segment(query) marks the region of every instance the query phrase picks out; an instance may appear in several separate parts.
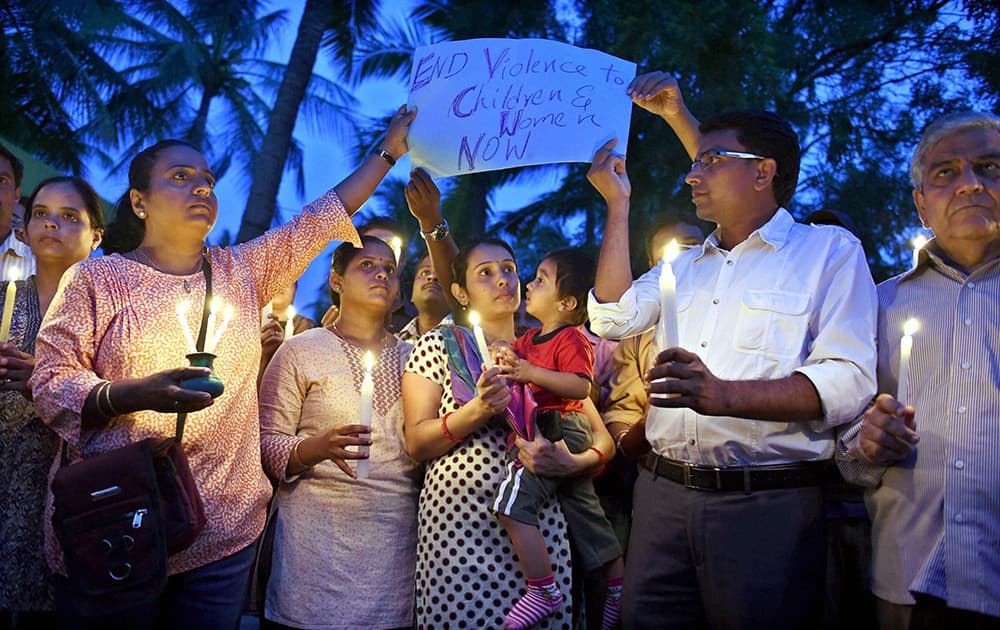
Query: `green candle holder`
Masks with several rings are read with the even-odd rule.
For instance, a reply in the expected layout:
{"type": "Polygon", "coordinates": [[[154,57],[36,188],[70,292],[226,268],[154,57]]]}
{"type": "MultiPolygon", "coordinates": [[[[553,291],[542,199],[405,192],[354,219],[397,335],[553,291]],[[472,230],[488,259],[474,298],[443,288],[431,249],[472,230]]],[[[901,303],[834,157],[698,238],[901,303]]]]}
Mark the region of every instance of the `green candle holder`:
{"type": "Polygon", "coordinates": [[[224,392],[224,383],[219,379],[214,370],[213,363],[217,355],[207,352],[197,352],[186,355],[192,367],[207,367],[212,371],[208,376],[191,378],[186,380],[181,383],[181,387],[187,389],[206,392],[210,394],[214,400],[224,392]]]}

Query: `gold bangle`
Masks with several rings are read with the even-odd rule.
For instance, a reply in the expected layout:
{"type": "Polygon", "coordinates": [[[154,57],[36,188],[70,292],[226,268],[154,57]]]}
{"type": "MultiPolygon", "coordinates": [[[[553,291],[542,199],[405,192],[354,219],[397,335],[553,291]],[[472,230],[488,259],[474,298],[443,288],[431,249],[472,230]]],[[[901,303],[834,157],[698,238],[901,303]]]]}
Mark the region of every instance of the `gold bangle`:
{"type": "Polygon", "coordinates": [[[309,469],[310,467],[305,465],[298,452],[298,446],[305,440],[301,440],[296,442],[290,454],[289,460],[296,470],[303,471],[309,469]]]}

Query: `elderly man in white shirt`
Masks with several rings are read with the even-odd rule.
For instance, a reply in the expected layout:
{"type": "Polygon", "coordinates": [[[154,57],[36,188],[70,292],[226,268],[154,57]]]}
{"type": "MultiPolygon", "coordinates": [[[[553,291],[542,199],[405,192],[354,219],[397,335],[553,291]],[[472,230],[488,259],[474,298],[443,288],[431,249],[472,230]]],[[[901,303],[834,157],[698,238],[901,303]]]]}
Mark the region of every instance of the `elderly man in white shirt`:
{"type": "MultiPolygon", "coordinates": [[[[14,208],[19,203],[23,173],[23,166],[20,160],[4,146],[0,144],[0,280],[23,279],[35,273],[35,258],[28,245],[19,240],[12,226],[14,208]],[[11,275],[15,269],[17,273],[16,278],[11,275]]],[[[23,211],[29,212],[30,208],[23,211]]]]}
{"type": "MultiPolygon", "coordinates": [[[[636,104],[666,119],[695,161],[687,178],[699,217],[718,225],[705,242],[674,260],[679,339],[661,351],[648,376],[650,393],[671,395],[653,398],[645,435],[652,446],[637,480],[622,607],[624,627],[800,628],[813,626],[821,616],[824,588],[822,476],[834,452],[834,427],[855,419],[875,393],[875,288],[859,241],[841,228],[796,224],[785,208],[796,186],[800,151],[796,134],[784,120],[763,112],[728,113],[699,125],[684,105],[675,79],[658,71],[635,78],[628,90],[636,104]]],[[[629,271],[627,227],[631,189],[623,158],[613,153],[614,140],[597,152],[588,178],[608,202],[609,214],[588,313],[595,333],[614,338],[633,336],[653,327],[660,317],[659,265],[633,283],[629,271]]]]}

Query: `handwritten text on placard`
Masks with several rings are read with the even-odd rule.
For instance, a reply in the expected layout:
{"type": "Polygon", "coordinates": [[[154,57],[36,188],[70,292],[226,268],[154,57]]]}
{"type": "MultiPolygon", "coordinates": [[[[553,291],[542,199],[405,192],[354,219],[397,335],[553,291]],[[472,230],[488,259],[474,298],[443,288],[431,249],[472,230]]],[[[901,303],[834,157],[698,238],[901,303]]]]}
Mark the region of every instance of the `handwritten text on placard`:
{"type": "Polygon", "coordinates": [[[434,176],[447,176],[519,166],[563,162],[589,162],[598,147],[612,137],[620,138],[615,151],[625,153],[632,105],[624,90],[635,75],[635,65],[602,52],[541,39],[478,39],[442,43],[418,48],[414,54],[409,103],[420,110],[408,136],[412,164],[425,168],[434,176]]]}

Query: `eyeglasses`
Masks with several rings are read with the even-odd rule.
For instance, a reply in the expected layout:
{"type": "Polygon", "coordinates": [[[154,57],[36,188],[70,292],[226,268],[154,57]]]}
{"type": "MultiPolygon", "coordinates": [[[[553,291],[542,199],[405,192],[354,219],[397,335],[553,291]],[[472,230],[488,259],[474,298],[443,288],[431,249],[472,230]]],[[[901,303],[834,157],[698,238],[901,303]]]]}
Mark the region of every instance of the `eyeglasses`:
{"type": "Polygon", "coordinates": [[[720,149],[707,151],[697,157],[691,166],[690,170],[693,171],[698,165],[707,170],[710,169],[719,162],[720,157],[734,158],[747,160],[768,159],[764,156],[745,152],[725,150],[720,149]]]}

